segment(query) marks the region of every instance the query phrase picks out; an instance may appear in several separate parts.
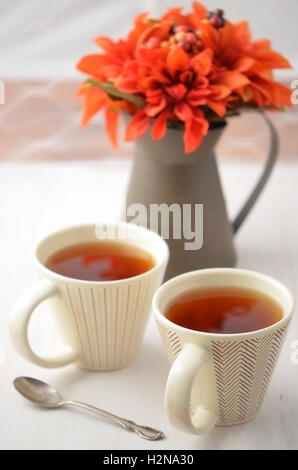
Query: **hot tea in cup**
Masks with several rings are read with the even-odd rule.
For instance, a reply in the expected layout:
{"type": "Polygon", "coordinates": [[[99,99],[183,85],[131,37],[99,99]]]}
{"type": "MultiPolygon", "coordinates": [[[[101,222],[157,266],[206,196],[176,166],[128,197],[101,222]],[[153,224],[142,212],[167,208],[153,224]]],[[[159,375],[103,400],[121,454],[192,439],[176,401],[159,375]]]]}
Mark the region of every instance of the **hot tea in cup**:
{"type": "Polygon", "coordinates": [[[89,224],[70,227],[50,234],[37,245],[34,259],[40,278],[39,282],[20,297],[13,306],[10,322],[10,330],[12,342],[19,353],[32,362],[44,367],[59,367],[74,363],[80,367],[91,370],[109,370],[126,366],[133,361],[140,345],[146,322],[150,311],[152,296],[162,281],[168,259],[168,248],[166,242],[156,233],[131,223],[118,222],[107,224],[89,224]],[[48,298],[60,329],[68,335],[67,347],[57,354],[44,357],[33,350],[27,333],[31,317],[38,305],[48,298]]]}
{"type": "Polygon", "coordinates": [[[166,408],[170,420],[174,426],[186,432],[200,434],[217,425],[233,425],[245,422],[253,418],[258,412],[283,343],[294,308],[293,297],[286,287],[274,279],[260,273],[241,269],[215,268],[189,272],[171,279],[162,285],[155,294],[153,300],[153,309],[167,354],[172,364],[165,391],[166,408]]]}
{"type": "Polygon", "coordinates": [[[90,281],[112,281],[129,278],[145,273],[154,267],[155,263],[154,259],[150,253],[139,247],[118,241],[108,241],[104,240],[100,241],[71,245],[56,252],[49,257],[45,264],[47,268],[58,274],[71,278],[90,281]]]}
{"type": "Polygon", "coordinates": [[[264,293],[249,289],[232,287],[208,287],[189,291],[175,298],[165,311],[165,316],[174,323],[188,329],[197,331],[224,334],[228,334],[243,333],[263,329],[279,321],[282,317],[283,313],[281,305],[272,298],[264,293]]]}

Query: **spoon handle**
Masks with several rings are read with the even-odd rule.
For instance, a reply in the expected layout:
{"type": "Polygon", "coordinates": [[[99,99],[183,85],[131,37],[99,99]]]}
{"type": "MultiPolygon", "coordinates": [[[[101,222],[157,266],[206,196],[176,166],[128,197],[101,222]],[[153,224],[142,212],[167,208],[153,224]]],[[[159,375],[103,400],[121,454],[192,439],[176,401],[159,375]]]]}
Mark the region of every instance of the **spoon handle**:
{"type": "Polygon", "coordinates": [[[96,414],[107,419],[107,420],[111,422],[119,425],[123,428],[128,431],[133,431],[143,438],[149,440],[159,440],[165,437],[162,432],[150,427],[146,426],[142,426],[138,425],[132,421],[125,419],[95,407],[79,401],[74,401],[68,400],[63,402],[63,405],[72,406],[77,407],[96,414]]]}

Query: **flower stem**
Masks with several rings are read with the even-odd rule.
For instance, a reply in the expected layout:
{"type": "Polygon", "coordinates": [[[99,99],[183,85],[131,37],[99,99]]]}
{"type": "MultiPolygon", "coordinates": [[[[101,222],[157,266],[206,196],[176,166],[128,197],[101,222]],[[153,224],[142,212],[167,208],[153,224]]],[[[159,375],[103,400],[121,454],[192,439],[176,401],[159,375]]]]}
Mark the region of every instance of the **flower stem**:
{"type": "Polygon", "coordinates": [[[145,103],[142,98],[136,96],[130,93],[125,92],[117,89],[111,83],[107,82],[101,82],[97,80],[92,78],[89,78],[85,81],[89,84],[96,87],[100,88],[105,91],[108,95],[114,98],[123,99],[130,102],[134,104],[140,108],[144,108],[145,104],[145,103]]]}

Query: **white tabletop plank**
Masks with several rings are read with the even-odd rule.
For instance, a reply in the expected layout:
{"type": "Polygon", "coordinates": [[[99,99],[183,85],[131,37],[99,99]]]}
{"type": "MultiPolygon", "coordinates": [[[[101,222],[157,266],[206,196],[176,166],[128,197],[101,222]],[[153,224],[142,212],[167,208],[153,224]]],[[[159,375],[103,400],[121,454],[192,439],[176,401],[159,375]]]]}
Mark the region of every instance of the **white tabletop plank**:
{"type": "MultiPolygon", "coordinates": [[[[177,431],[168,423],[163,406],[163,394],[169,367],[155,323],[150,317],[143,343],[136,362],[128,368],[112,372],[92,373],[70,366],[62,369],[48,370],[29,364],[15,353],[9,342],[7,331],[9,311],[12,303],[22,290],[37,280],[31,261],[32,249],[40,237],[65,225],[90,221],[115,220],[121,214],[130,162],[115,160],[92,162],[0,163],[0,282],[1,288],[0,319],[0,386],[0,449],[241,449],[293,449],[298,447],[298,365],[291,363],[291,343],[298,338],[297,317],[293,321],[289,334],[262,408],[257,418],[247,424],[225,428],[215,428],[210,434],[200,437],[190,436],[177,431]],[[136,421],[162,429],[166,434],[166,440],[155,443],[144,441],[134,435],[90,415],[70,410],[40,410],[17,395],[12,386],[13,378],[20,375],[29,375],[52,383],[68,397],[85,401],[136,421]]],[[[297,191],[298,165],[279,163],[269,184],[254,210],[237,236],[238,266],[255,269],[276,277],[287,285],[297,298],[298,290],[298,196],[297,191]]],[[[261,168],[258,164],[226,163],[221,168],[229,206],[234,215],[261,168]]],[[[39,308],[31,329],[32,342],[44,353],[51,347],[59,348],[65,340],[57,334],[50,311],[44,306],[39,308]]]]}

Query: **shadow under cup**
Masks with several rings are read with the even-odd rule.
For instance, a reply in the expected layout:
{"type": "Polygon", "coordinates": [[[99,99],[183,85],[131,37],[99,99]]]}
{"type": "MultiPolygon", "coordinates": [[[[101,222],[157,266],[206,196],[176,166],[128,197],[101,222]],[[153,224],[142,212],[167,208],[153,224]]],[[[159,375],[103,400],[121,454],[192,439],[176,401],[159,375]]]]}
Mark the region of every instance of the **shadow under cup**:
{"type": "Polygon", "coordinates": [[[137,225],[119,222],[107,224],[92,224],[69,227],[49,235],[38,244],[35,253],[35,264],[41,278],[40,282],[18,299],[13,309],[10,328],[11,338],[17,350],[30,361],[45,367],[59,367],[73,363],[80,367],[92,370],[109,370],[127,366],[134,360],[139,348],[150,309],[153,294],[162,282],[168,259],[168,248],[166,242],[157,234],[137,225]],[[151,269],[133,277],[110,281],[89,281],[71,278],[56,273],[47,268],[45,264],[51,255],[72,245],[99,241],[106,240],[132,245],[142,249],[151,255],[155,263],[151,269]],[[62,352],[54,357],[41,357],[31,348],[28,337],[28,325],[31,315],[39,303],[49,298],[53,299],[52,307],[60,317],[59,328],[65,328],[64,316],[67,316],[67,323],[71,325],[70,343],[67,352],[62,352]]]}
{"type": "Polygon", "coordinates": [[[171,423],[178,428],[189,433],[202,434],[214,425],[230,425],[243,423],[253,418],[257,413],[261,405],[282,346],[294,308],[293,298],[288,289],[279,282],[263,274],[251,271],[231,268],[215,268],[190,272],[169,280],[158,289],[153,299],[153,310],[166,351],[168,358],[172,365],[167,384],[165,396],[167,412],[171,423]],[[210,333],[191,330],[175,324],[165,317],[165,312],[170,303],[182,294],[200,288],[220,287],[243,288],[266,294],[282,306],[283,316],[278,322],[260,330],[235,334],[210,333]]]}

